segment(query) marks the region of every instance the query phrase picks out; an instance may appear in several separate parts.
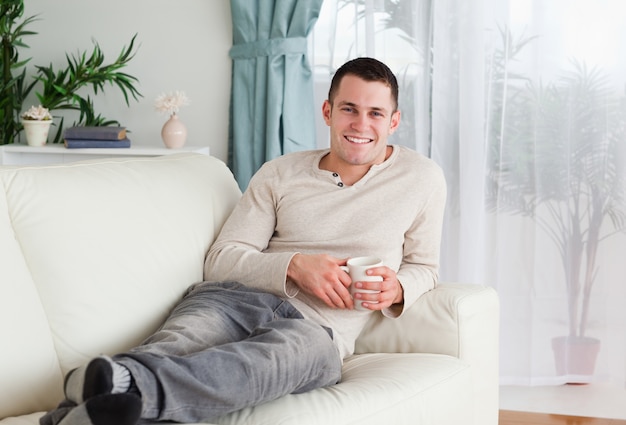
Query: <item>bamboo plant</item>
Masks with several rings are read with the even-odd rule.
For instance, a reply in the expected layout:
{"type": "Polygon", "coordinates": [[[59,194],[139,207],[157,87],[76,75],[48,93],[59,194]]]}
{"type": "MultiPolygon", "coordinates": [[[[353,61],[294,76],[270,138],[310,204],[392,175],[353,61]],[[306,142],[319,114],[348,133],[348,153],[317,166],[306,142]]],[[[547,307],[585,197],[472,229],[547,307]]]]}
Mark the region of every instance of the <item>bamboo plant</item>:
{"type": "Polygon", "coordinates": [[[522,76],[511,73],[509,63],[533,38],[514,39],[508,31],[502,31],[503,47],[492,61],[491,75],[492,103],[489,138],[490,158],[486,183],[488,206],[491,210],[529,217],[542,229],[558,250],[564,275],[568,312],[567,323],[569,339],[585,339],[590,319],[590,302],[600,266],[599,247],[608,237],[626,230],[626,174],[624,170],[625,152],[622,146],[626,138],[626,96],[614,92],[607,77],[596,69],[590,69],[582,62],[572,61],[571,69],[562,71],[554,80],[544,83],[534,83],[522,76]]]}
{"type": "Polygon", "coordinates": [[[1,44],[0,67],[2,73],[0,81],[0,144],[12,143],[21,129],[19,117],[24,99],[33,87],[35,80],[25,87],[26,73],[25,66],[29,59],[19,61],[19,49],[28,47],[23,41],[23,37],[37,34],[25,28],[37,18],[33,16],[18,22],[24,11],[23,0],[0,0],[0,34],[1,44]]]}

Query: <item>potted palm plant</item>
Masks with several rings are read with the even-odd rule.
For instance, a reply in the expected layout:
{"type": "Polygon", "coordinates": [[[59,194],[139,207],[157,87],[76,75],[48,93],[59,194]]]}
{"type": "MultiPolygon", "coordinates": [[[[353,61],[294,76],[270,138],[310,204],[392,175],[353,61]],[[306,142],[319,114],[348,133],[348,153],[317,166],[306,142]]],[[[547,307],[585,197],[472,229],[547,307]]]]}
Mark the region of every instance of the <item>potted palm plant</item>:
{"type": "MultiPolygon", "coordinates": [[[[13,143],[19,136],[25,122],[21,116],[24,102],[33,89],[40,105],[50,111],[76,111],[79,115],[74,125],[119,125],[118,121],[108,119],[96,113],[92,99],[87,93],[90,88],[94,95],[103,92],[107,86],[117,87],[123,95],[128,106],[131,97],[136,101],[141,95],[135,86],[138,78],[121,71],[135,55],[135,42],[137,35],[133,36],[128,46],[124,47],[114,61],[107,63],[99,45],[95,43],[90,55],[84,52],[66,56],[66,66],[56,70],[52,64],[45,66],[35,66],[35,72],[27,74],[27,65],[31,60],[19,58],[20,50],[28,47],[25,42],[25,38],[37,34],[27,28],[38,19],[33,16],[22,19],[24,8],[24,0],[8,0],[0,2],[0,144],[13,143]]],[[[52,141],[61,142],[63,127],[63,117],[56,124],[57,131],[52,141]]]]}
{"type": "MultiPolygon", "coordinates": [[[[561,261],[567,298],[567,333],[552,340],[558,375],[569,375],[576,382],[587,382],[593,374],[600,341],[589,336],[590,303],[601,263],[598,254],[601,243],[614,234],[625,231],[626,217],[624,160],[626,155],[622,147],[626,139],[626,97],[615,95],[606,76],[597,70],[587,68],[584,63],[572,62],[572,68],[548,84],[535,84],[521,75],[505,75],[507,68],[503,58],[492,74],[492,87],[497,101],[493,112],[499,119],[490,119],[491,123],[500,123],[491,129],[489,146],[491,150],[487,187],[489,206],[492,210],[524,215],[535,221],[557,248],[561,261]]],[[[532,39],[521,39],[506,48],[509,53],[508,60],[532,39]]],[[[509,34],[502,39],[514,40],[509,34]]]]}

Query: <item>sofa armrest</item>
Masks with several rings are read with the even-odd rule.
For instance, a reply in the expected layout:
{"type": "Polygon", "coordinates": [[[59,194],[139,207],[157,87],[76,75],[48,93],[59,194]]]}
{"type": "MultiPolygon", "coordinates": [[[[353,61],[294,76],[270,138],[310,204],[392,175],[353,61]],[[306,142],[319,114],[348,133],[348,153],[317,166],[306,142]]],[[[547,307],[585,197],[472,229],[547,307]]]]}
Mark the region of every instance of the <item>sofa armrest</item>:
{"type": "Polygon", "coordinates": [[[380,314],[374,314],[358,339],[356,345],[355,354],[378,352],[429,353],[449,355],[457,358],[471,366],[475,397],[475,416],[473,424],[497,424],[498,401],[499,319],[499,302],[497,294],[494,289],[480,285],[452,283],[441,283],[433,290],[425,294],[399,318],[393,319],[386,318],[380,314]]]}
{"type": "Polygon", "coordinates": [[[479,285],[451,283],[441,283],[433,290],[425,294],[399,318],[391,319],[379,314],[373,316],[357,340],[356,353],[404,352],[445,354],[460,358],[472,357],[475,352],[482,353],[486,348],[497,349],[497,337],[499,312],[497,295],[492,288],[479,285]]]}

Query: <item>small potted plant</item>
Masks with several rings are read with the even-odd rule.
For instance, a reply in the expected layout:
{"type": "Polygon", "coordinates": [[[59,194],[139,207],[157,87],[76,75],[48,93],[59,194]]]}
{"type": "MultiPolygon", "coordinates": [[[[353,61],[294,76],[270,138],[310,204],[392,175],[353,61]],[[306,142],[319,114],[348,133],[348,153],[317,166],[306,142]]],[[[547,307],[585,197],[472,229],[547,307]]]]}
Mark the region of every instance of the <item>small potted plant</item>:
{"type": "Polygon", "coordinates": [[[23,126],[26,137],[27,143],[30,146],[42,146],[46,144],[50,127],[52,123],[52,117],[50,114],[48,109],[40,105],[38,106],[33,106],[25,112],[21,114],[21,122],[23,126]]]}

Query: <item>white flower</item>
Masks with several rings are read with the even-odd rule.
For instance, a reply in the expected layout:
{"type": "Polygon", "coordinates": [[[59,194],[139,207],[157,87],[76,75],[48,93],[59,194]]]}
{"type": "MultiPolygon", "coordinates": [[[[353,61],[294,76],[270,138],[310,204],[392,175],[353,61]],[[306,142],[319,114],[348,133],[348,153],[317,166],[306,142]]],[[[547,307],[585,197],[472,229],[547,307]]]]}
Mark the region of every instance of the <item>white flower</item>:
{"type": "Polygon", "coordinates": [[[50,114],[48,109],[43,107],[40,105],[38,106],[33,106],[21,115],[22,118],[26,120],[36,120],[40,121],[47,120],[52,120],[52,116],[50,114]]]}
{"type": "Polygon", "coordinates": [[[154,106],[158,112],[165,113],[171,115],[177,113],[181,106],[188,105],[190,101],[184,92],[180,91],[176,91],[171,93],[164,93],[160,95],[156,98],[154,106]]]}

